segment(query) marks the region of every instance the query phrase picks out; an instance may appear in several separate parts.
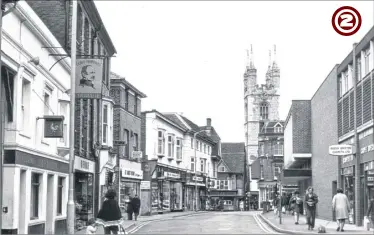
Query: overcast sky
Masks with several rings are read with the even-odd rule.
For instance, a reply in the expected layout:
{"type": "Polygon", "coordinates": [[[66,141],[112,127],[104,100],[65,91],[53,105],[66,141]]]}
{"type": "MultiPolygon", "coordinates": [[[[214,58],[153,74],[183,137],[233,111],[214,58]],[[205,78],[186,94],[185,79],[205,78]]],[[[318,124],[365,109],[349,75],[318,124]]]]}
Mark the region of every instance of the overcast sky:
{"type": "Polygon", "coordinates": [[[163,112],[180,112],[199,125],[204,125],[207,117],[212,118],[212,124],[219,133],[224,142],[244,141],[244,123],[243,78],[246,62],[246,49],[253,45],[255,65],[258,70],[258,79],[263,84],[268,63],[268,51],[277,45],[277,60],[281,70],[281,95],[280,118],[285,119],[292,99],[310,99],[334,66],[342,61],[352,49],[352,44],[359,41],[373,25],[373,17],[374,5],[372,1],[304,1],[281,1],[277,2],[265,1],[218,1],[166,1],[162,2],[154,1],[96,1],[97,7],[118,53],[112,61],[112,71],[120,74],[148,96],[143,102],[142,111],[154,109],[163,112]],[[332,29],[331,20],[332,15],[337,8],[345,5],[355,7],[361,14],[363,20],[362,27],[356,35],[349,37],[340,36],[332,29]]]}

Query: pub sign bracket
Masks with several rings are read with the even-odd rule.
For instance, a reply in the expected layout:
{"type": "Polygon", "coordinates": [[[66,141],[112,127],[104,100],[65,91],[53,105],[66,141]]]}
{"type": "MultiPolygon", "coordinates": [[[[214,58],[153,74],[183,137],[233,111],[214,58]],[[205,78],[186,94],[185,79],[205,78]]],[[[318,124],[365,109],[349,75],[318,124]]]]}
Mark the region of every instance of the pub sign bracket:
{"type": "Polygon", "coordinates": [[[42,117],[37,117],[37,120],[42,119],[44,119],[44,138],[63,138],[64,134],[63,131],[64,133],[64,116],[50,115],[46,115],[42,117]]]}

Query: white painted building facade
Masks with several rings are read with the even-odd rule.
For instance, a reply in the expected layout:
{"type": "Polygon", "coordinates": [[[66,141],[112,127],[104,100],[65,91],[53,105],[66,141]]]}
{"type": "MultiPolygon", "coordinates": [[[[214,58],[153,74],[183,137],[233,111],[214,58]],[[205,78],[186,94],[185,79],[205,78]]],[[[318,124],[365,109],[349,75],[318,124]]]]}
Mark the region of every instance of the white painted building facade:
{"type": "Polygon", "coordinates": [[[38,233],[56,233],[65,230],[66,222],[66,211],[68,187],[68,155],[69,97],[66,92],[70,85],[70,59],[66,58],[58,63],[50,70],[51,66],[59,59],[49,55],[50,53],[67,54],[55,38],[26,2],[20,1],[14,11],[3,17],[2,52],[2,80],[9,85],[5,86],[9,93],[5,93],[8,97],[5,109],[4,176],[3,206],[6,211],[3,215],[3,232],[15,232],[19,234],[38,233]],[[45,115],[61,115],[65,117],[64,124],[64,138],[58,139],[50,139],[44,138],[44,120],[39,118],[45,115]],[[28,62],[35,57],[39,57],[39,63],[28,62]]]}

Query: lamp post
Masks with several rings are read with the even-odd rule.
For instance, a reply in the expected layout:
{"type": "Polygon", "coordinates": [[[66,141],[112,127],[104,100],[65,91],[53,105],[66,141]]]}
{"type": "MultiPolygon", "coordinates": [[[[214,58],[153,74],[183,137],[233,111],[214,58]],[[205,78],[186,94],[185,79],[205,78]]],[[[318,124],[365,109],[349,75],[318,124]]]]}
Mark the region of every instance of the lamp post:
{"type": "Polygon", "coordinates": [[[197,177],[197,140],[196,138],[199,133],[204,132],[205,132],[205,130],[201,130],[195,133],[194,134],[194,151],[195,167],[195,210],[197,213],[198,209],[197,205],[198,201],[198,194],[197,177]]]}

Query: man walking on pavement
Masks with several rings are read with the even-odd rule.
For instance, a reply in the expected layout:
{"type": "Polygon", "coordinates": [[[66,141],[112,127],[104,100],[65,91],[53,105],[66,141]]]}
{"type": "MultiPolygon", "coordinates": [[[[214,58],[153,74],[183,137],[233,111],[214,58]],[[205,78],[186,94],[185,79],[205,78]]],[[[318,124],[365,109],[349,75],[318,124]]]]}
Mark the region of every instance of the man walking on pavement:
{"type": "Polygon", "coordinates": [[[138,217],[141,204],[141,202],[137,194],[136,194],[132,200],[131,202],[133,211],[134,213],[135,221],[137,221],[137,217],[138,217]]]}

